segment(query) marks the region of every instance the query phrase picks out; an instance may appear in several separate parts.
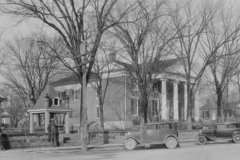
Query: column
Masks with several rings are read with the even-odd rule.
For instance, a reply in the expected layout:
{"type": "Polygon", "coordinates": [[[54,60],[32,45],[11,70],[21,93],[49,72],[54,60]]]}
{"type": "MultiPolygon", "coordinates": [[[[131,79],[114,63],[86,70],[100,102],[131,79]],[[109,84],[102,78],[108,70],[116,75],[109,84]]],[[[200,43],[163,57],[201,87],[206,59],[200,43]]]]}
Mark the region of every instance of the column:
{"type": "Polygon", "coordinates": [[[199,121],[200,119],[200,113],[199,106],[201,105],[199,101],[199,97],[198,99],[199,95],[198,96],[199,92],[197,90],[195,96],[194,101],[194,108],[195,106],[194,111],[195,113],[194,114],[195,116],[194,117],[195,121],[199,121]]]}
{"type": "Polygon", "coordinates": [[[30,133],[33,133],[34,129],[33,131],[33,113],[30,112],[30,133]]]}
{"type": "Polygon", "coordinates": [[[173,96],[174,94],[173,101],[173,116],[174,120],[179,120],[179,109],[178,94],[178,81],[174,81],[173,84],[173,93],[174,91],[173,96]]]}
{"type": "Polygon", "coordinates": [[[65,133],[68,134],[69,134],[69,114],[71,113],[67,112],[65,116],[65,133]]]}
{"type": "Polygon", "coordinates": [[[50,115],[48,111],[45,111],[45,133],[48,133],[48,127],[50,120],[50,115]]]}
{"type": "Polygon", "coordinates": [[[188,84],[184,83],[184,120],[187,120],[187,100],[188,102],[187,93],[187,85],[188,84]]]}
{"type": "Polygon", "coordinates": [[[167,96],[166,83],[166,79],[162,79],[161,82],[162,82],[161,85],[161,94],[162,108],[162,120],[168,120],[168,115],[167,110],[168,112],[167,107],[167,96]]]}

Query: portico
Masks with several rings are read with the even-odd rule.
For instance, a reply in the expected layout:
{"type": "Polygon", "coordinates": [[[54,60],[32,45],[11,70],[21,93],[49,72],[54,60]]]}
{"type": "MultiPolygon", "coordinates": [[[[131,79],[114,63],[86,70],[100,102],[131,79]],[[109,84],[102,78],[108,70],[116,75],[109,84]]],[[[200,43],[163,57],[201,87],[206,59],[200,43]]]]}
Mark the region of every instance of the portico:
{"type": "Polygon", "coordinates": [[[50,119],[54,118],[58,126],[64,124],[64,130],[67,135],[69,132],[69,118],[70,112],[73,110],[69,109],[69,104],[70,103],[66,102],[66,105],[58,106],[56,106],[51,103],[52,101],[50,97],[49,97],[47,93],[45,97],[44,95],[44,99],[45,103],[43,105],[38,108],[36,108],[28,110],[28,111],[30,115],[30,133],[34,133],[34,119],[36,120],[36,124],[40,126],[37,127],[41,127],[41,123],[43,120],[44,124],[44,132],[47,133],[48,133],[48,126],[50,122],[50,119]],[[63,107],[64,106],[66,107],[63,107]]]}
{"type": "Polygon", "coordinates": [[[63,109],[57,108],[59,109],[44,108],[46,109],[38,109],[28,110],[28,111],[30,115],[30,133],[34,133],[34,116],[36,115],[43,114],[44,116],[44,132],[47,133],[48,133],[48,129],[47,128],[50,122],[50,119],[55,118],[58,124],[59,119],[58,121],[57,115],[63,115],[64,119],[64,130],[67,135],[69,132],[69,113],[72,111],[69,109],[63,109]]]}
{"type": "Polygon", "coordinates": [[[187,86],[185,81],[183,81],[175,79],[162,78],[160,79],[161,85],[161,104],[159,105],[161,113],[161,120],[167,121],[168,120],[172,120],[176,121],[181,120],[186,120],[187,114],[187,86]]]}

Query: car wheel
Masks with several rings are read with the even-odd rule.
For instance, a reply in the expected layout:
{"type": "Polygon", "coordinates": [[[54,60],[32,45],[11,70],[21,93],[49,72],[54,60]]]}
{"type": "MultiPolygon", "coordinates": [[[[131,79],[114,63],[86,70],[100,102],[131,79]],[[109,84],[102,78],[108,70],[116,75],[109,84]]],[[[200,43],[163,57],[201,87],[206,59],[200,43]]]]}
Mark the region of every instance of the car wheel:
{"type": "Polygon", "coordinates": [[[198,144],[203,145],[205,145],[207,141],[206,137],[204,136],[199,136],[198,139],[198,144]]]}
{"type": "Polygon", "coordinates": [[[178,146],[178,142],[176,138],[174,137],[168,137],[165,142],[166,147],[169,149],[173,149],[177,147],[178,146]]]}
{"type": "Polygon", "coordinates": [[[233,142],[236,143],[240,143],[240,134],[235,134],[233,137],[233,142]]]}
{"type": "Polygon", "coordinates": [[[136,147],[137,143],[133,138],[129,138],[127,139],[126,139],[124,143],[124,147],[128,150],[134,150],[136,147]]]}

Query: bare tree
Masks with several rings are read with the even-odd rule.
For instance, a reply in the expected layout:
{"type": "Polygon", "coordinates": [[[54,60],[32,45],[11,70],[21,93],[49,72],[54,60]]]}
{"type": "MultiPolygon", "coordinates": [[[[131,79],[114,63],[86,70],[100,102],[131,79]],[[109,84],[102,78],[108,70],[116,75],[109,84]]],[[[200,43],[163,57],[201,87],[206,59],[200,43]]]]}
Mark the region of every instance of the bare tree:
{"type": "Polygon", "coordinates": [[[63,0],[54,0],[50,2],[47,0],[30,0],[32,1],[24,0],[6,0],[3,10],[7,13],[27,17],[34,17],[50,27],[58,33],[67,48],[69,58],[70,56],[74,63],[74,67],[70,67],[66,65],[70,69],[78,76],[80,85],[82,85],[81,90],[80,119],[81,133],[81,138],[83,150],[86,151],[88,142],[87,115],[87,87],[96,55],[99,46],[104,32],[114,25],[119,23],[124,16],[129,11],[130,7],[124,8],[119,15],[114,14],[114,9],[117,3],[117,0],[106,0],[102,1],[94,0],[93,1],[87,0],[78,1],[74,0],[67,1],[63,0]]]}
{"type": "Polygon", "coordinates": [[[8,112],[10,116],[10,123],[11,127],[17,128],[19,123],[23,118],[26,112],[26,107],[23,105],[25,105],[24,102],[23,102],[21,97],[17,96],[11,96],[9,100],[9,106],[6,106],[8,112]]]}
{"type": "Polygon", "coordinates": [[[214,57],[213,61],[209,66],[213,80],[213,84],[215,88],[215,92],[217,96],[217,121],[219,122],[223,121],[223,94],[226,90],[230,81],[231,81],[234,76],[238,72],[240,56],[239,55],[240,50],[239,45],[239,32],[240,26],[238,20],[230,11],[226,11],[222,8],[216,15],[214,19],[209,22],[205,35],[205,40],[201,41],[201,45],[204,49],[202,50],[205,56],[209,56],[209,53],[213,55],[214,57]]]}
{"type": "Polygon", "coordinates": [[[49,81],[54,79],[57,73],[55,71],[59,63],[56,58],[49,54],[49,50],[48,50],[42,45],[36,42],[36,40],[30,38],[37,35],[34,35],[28,39],[20,38],[22,39],[16,39],[14,43],[8,43],[6,50],[8,57],[7,61],[9,62],[8,68],[4,69],[2,74],[7,80],[4,86],[7,86],[13,90],[15,94],[20,96],[25,103],[27,108],[29,108],[36,103],[40,95],[49,81]]]}
{"type": "Polygon", "coordinates": [[[94,89],[97,93],[97,95],[99,103],[99,108],[100,126],[100,130],[104,131],[104,116],[103,112],[104,102],[109,81],[109,77],[111,70],[110,66],[110,62],[104,50],[104,55],[97,59],[94,64],[93,69],[94,76],[93,77],[93,81],[91,84],[94,89]]]}
{"type": "Polygon", "coordinates": [[[146,123],[148,119],[148,101],[150,94],[152,91],[152,86],[155,81],[155,77],[165,69],[161,67],[162,62],[169,56],[170,52],[169,46],[172,46],[172,43],[174,43],[175,33],[170,26],[168,13],[166,9],[166,1],[145,1],[137,0],[138,8],[130,15],[126,19],[129,23],[117,25],[116,24],[114,34],[120,42],[122,48],[120,56],[124,61],[131,65],[123,65],[126,71],[134,83],[137,84],[140,94],[140,115],[142,119],[141,121],[146,123]]]}
{"type": "Polygon", "coordinates": [[[173,23],[178,35],[178,41],[177,45],[173,49],[177,57],[182,58],[181,62],[183,66],[185,72],[187,87],[187,95],[188,99],[187,106],[187,115],[188,129],[192,129],[192,120],[195,103],[195,95],[199,87],[200,82],[203,75],[208,65],[217,60],[216,54],[218,50],[226,43],[230,40],[231,36],[229,36],[224,39],[220,39],[217,41],[211,41],[215,43],[210,50],[206,51],[205,44],[208,39],[208,34],[205,32],[209,32],[210,27],[213,22],[214,17],[219,9],[219,4],[210,4],[202,3],[193,5],[191,0],[188,1],[183,3],[183,7],[177,2],[177,8],[172,16],[173,23]]]}

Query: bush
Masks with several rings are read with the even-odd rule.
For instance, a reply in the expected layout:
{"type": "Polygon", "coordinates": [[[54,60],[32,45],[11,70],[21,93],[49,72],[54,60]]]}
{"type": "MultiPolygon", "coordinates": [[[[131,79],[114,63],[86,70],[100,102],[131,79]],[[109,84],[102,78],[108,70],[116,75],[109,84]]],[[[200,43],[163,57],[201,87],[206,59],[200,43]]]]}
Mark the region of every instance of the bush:
{"type": "Polygon", "coordinates": [[[208,121],[204,121],[203,123],[203,127],[205,127],[211,129],[215,127],[217,123],[218,122],[210,120],[208,121]]]}
{"type": "MultiPolygon", "coordinates": [[[[192,129],[195,130],[202,129],[203,127],[203,123],[201,122],[192,122],[192,129]]],[[[178,130],[187,130],[187,122],[185,121],[183,122],[179,122],[178,125],[178,130]]]]}
{"type": "Polygon", "coordinates": [[[141,121],[141,118],[137,116],[138,117],[134,117],[134,119],[132,121],[133,125],[140,125],[141,121]]]}

